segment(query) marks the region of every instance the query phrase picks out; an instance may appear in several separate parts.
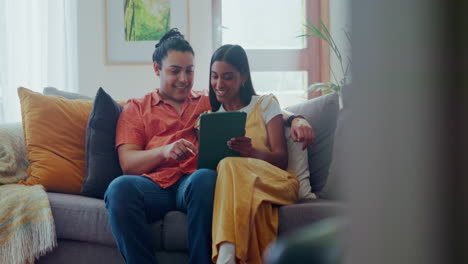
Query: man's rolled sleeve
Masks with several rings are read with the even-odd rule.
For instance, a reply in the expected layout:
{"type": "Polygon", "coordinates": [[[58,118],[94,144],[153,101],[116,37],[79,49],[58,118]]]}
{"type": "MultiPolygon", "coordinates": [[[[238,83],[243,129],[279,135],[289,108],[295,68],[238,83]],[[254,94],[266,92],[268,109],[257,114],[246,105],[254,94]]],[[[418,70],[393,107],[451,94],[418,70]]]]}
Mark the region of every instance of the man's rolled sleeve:
{"type": "Polygon", "coordinates": [[[138,104],[137,104],[131,100],[125,105],[117,123],[116,134],[116,141],[115,148],[117,149],[120,145],[125,144],[135,144],[144,147],[146,143],[145,140],[145,136],[144,123],[141,117],[141,112],[138,104]]]}

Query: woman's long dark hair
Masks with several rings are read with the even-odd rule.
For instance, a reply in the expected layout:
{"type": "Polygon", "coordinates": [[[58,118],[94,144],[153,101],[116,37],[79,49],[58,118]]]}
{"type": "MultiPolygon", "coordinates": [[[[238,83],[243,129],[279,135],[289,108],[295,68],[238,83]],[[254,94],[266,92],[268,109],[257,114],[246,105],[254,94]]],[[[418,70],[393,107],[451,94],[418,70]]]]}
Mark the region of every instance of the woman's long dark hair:
{"type": "Polygon", "coordinates": [[[253,95],[256,95],[251,79],[250,69],[247,56],[245,50],[241,46],[237,45],[226,44],[217,49],[211,58],[210,69],[209,94],[211,106],[213,111],[216,111],[220,108],[221,104],[217,99],[212,86],[211,85],[211,67],[215,61],[223,61],[233,66],[236,70],[240,72],[241,76],[247,77],[245,83],[241,86],[240,91],[240,99],[244,105],[248,105],[250,102],[253,95]]]}
{"type": "Polygon", "coordinates": [[[158,63],[159,66],[162,67],[162,60],[167,56],[169,51],[172,50],[184,52],[191,52],[195,56],[193,49],[190,44],[178,30],[177,28],[173,28],[166,32],[155,46],[155,50],[154,50],[152,58],[154,62],[158,63]]]}

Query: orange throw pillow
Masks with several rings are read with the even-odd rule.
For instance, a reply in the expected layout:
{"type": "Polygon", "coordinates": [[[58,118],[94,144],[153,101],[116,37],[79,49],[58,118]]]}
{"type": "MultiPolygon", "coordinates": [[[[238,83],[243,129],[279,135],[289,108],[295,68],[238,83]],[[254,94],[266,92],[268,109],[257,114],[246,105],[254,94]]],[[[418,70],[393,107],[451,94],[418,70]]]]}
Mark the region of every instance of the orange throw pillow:
{"type": "Polygon", "coordinates": [[[18,93],[20,100],[25,143],[29,162],[28,172],[29,178],[19,184],[32,185],[41,184],[48,191],[79,194],[85,174],[85,139],[87,123],[93,104],[93,100],[69,100],[55,96],[46,96],[19,86],[18,93]]]}

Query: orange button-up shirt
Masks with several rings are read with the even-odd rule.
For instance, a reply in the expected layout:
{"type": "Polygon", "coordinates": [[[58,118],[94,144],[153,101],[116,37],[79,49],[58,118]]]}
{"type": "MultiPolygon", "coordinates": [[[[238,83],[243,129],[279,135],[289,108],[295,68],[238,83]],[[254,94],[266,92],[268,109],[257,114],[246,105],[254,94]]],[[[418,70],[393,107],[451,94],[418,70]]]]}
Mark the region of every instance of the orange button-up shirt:
{"type": "MultiPolygon", "coordinates": [[[[143,147],[144,151],[170,144],[182,138],[191,142],[198,148],[198,142],[194,128],[194,124],[201,113],[211,109],[209,98],[206,91],[193,91],[182,105],[180,116],[175,108],[165,102],[159,95],[157,90],[139,99],[132,99],[127,102],[119,118],[116,133],[116,148],[123,144],[135,144],[143,147]]],[[[197,163],[198,155],[194,155],[184,161],[179,161],[172,159],[167,160],[157,167],[153,168],[150,172],[143,174],[151,179],[163,188],[167,188],[175,183],[185,174],[192,174],[197,168],[197,163]]]]}

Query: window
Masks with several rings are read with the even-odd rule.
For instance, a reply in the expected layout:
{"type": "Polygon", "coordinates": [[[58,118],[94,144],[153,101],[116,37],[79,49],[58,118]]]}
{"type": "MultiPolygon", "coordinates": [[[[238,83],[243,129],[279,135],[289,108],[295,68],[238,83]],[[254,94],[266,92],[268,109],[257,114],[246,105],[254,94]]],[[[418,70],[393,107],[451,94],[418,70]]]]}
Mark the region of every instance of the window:
{"type": "Polygon", "coordinates": [[[21,121],[20,103],[17,93],[17,87],[22,86],[40,92],[44,86],[54,86],[63,90],[76,91],[78,87],[77,78],[76,11],[76,0],[63,1],[59,0],[38,1],[20,0],[1,0],[0,5],[0,31],[2,35],[0,41],[0,123],[21,121]]]}
{"type": "Polygon", "coordinates": [[[282,107],[298,103],[307,99],[307,87],[309,83],[320,81],[320,42],[314,38],[296,37],[306,33],[305,25],[307,20],[317,21],[320,13],[319,0],[258,0],[254,1],[244,0],[213,0],[213,25],[214,47],[216,48],[224,44],[239,44],[246,50],[251,68],[254,87],[259,94],[274,93],[280,101],[282,107]]]}

